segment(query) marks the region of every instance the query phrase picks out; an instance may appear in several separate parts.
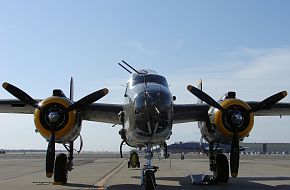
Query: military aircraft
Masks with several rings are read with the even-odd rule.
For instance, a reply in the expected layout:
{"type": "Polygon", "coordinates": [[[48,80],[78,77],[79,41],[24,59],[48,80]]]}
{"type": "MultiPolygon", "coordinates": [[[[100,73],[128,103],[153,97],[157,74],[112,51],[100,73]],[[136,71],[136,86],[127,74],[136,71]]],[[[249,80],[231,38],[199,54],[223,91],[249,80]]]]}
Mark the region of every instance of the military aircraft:
{"type": "MultiPolygon", "coordinates": [[[[123,60],[121,66],[131,74],[124,94],[125,104],[94,103],[109,93],[107,87],[92,93],[77,101],[73,100],[74,89],[72,79],[70,85],[70,94],[68,98],[60,89],[53,90],[52,96],[44,99],[34,99],[26,93],[14,85],[5,82],[1,86],[19,100],[0,100],[0,113],[13,113],[34,114],[34,122],[37,130],[48,142],[46,158],[46,174],[49,178],[53,176],[56,183],[66,183],[68,179],[68,172],[73,169],[74,147],[74,142],[80,134],[83,120],[101,122],[121,125],[122,127],[119,133],[121,137],[120,152],[122,156],[122,147],[124,143],[130,146],[145,150],[146,163],[141,173],[141,184],[145,190],[155,189],[156,185],[155,176],[158,167],[153,166],[153,146],[160,145],[167,151],[166,141],[171,137],[173,124],[197,121],[203,139],[209,143],[209,166],[216,182],[227,183],[229,178],[229,166],[227,157],[217,151],[219,144],[231,144],[230,165],[232,177],[237,177],[238,173],[240,149],[239,144],[252,130],[254,122],[254,116],[273,116],[290,115],[290,103],[277,103],[287,95],[287,91],[282,91],[259,102],[246,102],[236,98],[236,92],[227,92],[220,100],[216,101],[203,91],[201,82],[197,88],[191,85],[187,86],[188,91],[200,100],[195,104],[174,104],[176,97],[171,94],[166,78],[151,70],[137,70],[123,60]],[[55,143],[64,144],[68,152],[68,156],[64,153],[55,156],[55,143]]],[[[139,159],[134,152],[133,159],[129,161],[132,166],[134,161],[139,159]]]]}

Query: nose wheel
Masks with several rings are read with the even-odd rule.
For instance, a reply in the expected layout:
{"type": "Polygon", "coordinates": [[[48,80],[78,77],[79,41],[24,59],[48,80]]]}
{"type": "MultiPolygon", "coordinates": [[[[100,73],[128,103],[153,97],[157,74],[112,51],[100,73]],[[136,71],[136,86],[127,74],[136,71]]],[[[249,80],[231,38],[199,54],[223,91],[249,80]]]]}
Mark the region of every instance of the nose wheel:
{"type": "Polygon", "coordinates": [[[155,180],[155,176],[154,171],[150,170],[146,170],[144,174],[144,190],[155,190],[157,185],[155,180]]]}
{"type": "Polygon", "coordinates": [[[147,161],[147,164],[145,165],[144,166],[141,173],[141,184],[144,190],[156,190],[156,186],[157,186],[155,178],[155,174],[158,169],[158,167],[152,165],[153,154],[152,147],[151,145],[148,145],[145,153],[145,157],[147,161]]]}

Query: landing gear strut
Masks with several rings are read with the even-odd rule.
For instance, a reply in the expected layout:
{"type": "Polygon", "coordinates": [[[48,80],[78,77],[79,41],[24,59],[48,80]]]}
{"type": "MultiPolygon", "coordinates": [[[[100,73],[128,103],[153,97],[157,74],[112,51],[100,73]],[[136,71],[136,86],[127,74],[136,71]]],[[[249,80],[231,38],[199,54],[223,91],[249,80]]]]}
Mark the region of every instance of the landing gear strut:
{"type": "Polygon", "coordinates": [[[125,142],[125,140],[123,140],[120,145],[120,157],[123,158],[123,153],[122,149],[123,145],[125,142]]]}
{"type": "Polygon", "coordinates": [[[144,190],[155,190],[157,185],[156,182],[155,177],[155,173],[158,169],[158,167],[152,165],[153,154],[152,147],[150,144],[148,144],[147,149],[145,153],[145,157],[147,161],[142,170],[141,177],[141,184],[144,188],[144,190]]]}
{"type": "Polygon", "coordinates": [[[165,154],[164,157],[165,159],[169,158],[168,147],[166,142],[164,142],[163,147],[164,145],[164,150],[165,154]]]}

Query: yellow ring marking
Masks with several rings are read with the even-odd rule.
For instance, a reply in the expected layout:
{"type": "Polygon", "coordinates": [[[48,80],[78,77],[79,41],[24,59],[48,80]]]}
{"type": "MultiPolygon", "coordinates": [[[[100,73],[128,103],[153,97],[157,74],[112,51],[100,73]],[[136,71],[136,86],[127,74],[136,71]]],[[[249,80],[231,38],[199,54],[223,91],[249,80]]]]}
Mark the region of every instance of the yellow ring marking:
{"type": "MultiPolygon", "coordinates": [[[[218,129],[223,135],[227,137],[230,137],[234,134],[228,130],[224,125],[222,119],[222,111],[218,110],[216,113],[214,120],[214,122],[216,125],[218,129]]],[[[238,99],[227,99],[221,102],[221,106],[225,109],[230,106],[235,105],[241,106],[247,110],[249,110],[251,109],[249,105],[242,101],[238,99]]],[[[254,124],[254,114],[252,113],[250,113],[250,119],[248,127],[243,131],[241,132],[239,132],[239,137],[242,138],[248,135],[252,129],[254,124]]]]}
{"type": "MultiPolygon", "coordinates": [[[[70,132],[75,125],[76,121],[76,118],[75,111],[71,111],[69,112],[68,113],[68,119],[67,123],[64,128],[56,132],[56,134],[55,134],[57,139],[62,137],[70,132]]],[[[40,110],[38,109],[36,109],[34,113],[34,119],[35,125],[37,129],[43,137],[47,139],[50,138],[51,132],[43,127],[40,121],[40,110]]],[[[71,104],[72,103],[68,100],[64,98],[60,97],[49,97],[41,102],[40,105],[41,108],[51,103],[58,103],[65,107],[66,108],[70,106],[71,104]]]]}

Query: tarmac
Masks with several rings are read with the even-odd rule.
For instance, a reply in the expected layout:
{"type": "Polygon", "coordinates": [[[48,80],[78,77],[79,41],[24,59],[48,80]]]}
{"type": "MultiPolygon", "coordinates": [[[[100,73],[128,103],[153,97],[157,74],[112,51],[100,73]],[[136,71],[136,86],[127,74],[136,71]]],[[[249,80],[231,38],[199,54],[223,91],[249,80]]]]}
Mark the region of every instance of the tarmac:
{"type": "MultiPolygon", "coordinates": [[[[68,183],[64,185],[53,185],[53,178],[49,179],[45,177],[45,155],[39,154],[32,155],[28,154],[16,154],[8,155],[0,155],[0,189],[23,190],[45,190],[88,189],[131,190],[142,189],[140,185],[140,179],[141,169],[127,169],[127,158],[117,158],[117,155],[85,154],[76,155],[74,169],[69,175],[68,183]]],[[[211,185],[191,185],[190,174],[210,174],[208,160],[205,156],[186,156],[183,161],[177,156],[164,160],[155,159],[153,164],[160,167],[156,174],[157,190],[196,189],[200,189],[205,190],[209,189],[216,190],[223,189],[248,190],[261,189],[266,190],[270,189],[281,190],[290,190],[290,156],[274,157],[242,156],[240,167],[239,177],[234,179],[231,177],[228,184],[211,185]]],[[[145,159],[141,159],[141,164],[145,163],[145,159]]]]}

